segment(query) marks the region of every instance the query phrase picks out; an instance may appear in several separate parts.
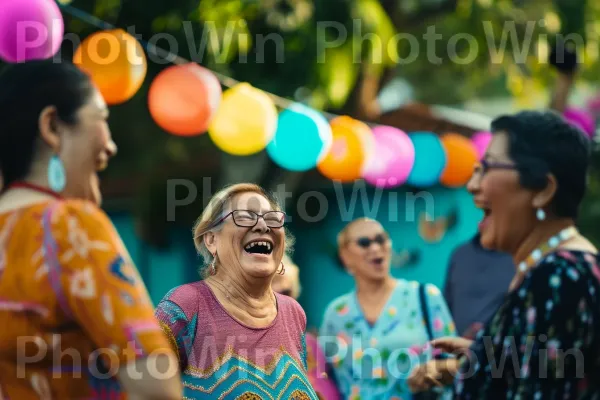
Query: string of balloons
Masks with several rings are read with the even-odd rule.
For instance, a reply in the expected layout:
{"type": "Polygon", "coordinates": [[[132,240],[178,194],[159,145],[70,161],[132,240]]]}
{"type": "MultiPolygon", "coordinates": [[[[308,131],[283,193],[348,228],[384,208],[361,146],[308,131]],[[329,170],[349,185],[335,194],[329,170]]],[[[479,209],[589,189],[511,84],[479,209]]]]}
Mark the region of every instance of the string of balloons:
{"type": "MultiPolygon", "coordinates": [[[[121,104],[129,100],[138,92],[146,77],[147,69],[146,52],[172,64],[161,71],[151,83],[148,95],[149,111],[156,124],[170,134],[189,137],[207,133],[216,146],[225,152],[240,156],[250,155],[265,150],[276,164],[288,170],[305,171],[316,167],[328,179],[346,182],[362,179],[376,186],[388,188],[408,184],[419,187],[431,186],[439,183],[449,187],[460,187],[467,182],[478,159],[482,157],[491,138],[490,132],[479,132],[470,139],[456,133],[408,132],[389,126],[373,126],[353,118],[315,110],[305,105],[256,88],[251,85],[208,69],[144,40],[138,39],[117,27],[69,4],[58,4],[53,0],[20,0],[3,4],[4,12],[0,14],[0,42],[0,57],[9,62],[20,62],[28,59],[51,58],[56,54],[63,39],[64,27],[61,10],[100,29],[88,36],[75,51],[73,63],[89,74],[109,105],[121,104]],[[45,28],[45,38],[34,46],[23,37],[16,37],[17,25],[24,22],[45,28]]],[[[581,113],[571,113],[570,117],[587,131],[591,122],[581,113]]]]}

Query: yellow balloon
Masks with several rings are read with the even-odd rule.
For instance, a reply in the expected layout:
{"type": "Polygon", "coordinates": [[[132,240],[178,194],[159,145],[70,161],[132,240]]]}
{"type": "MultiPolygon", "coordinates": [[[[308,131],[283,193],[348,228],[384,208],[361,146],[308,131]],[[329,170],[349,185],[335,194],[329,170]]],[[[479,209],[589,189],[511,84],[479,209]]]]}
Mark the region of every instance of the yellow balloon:
{"type": "Polygon", "coordinates": [[[264,149],[274,136],[277,126],[277,110],[271,98],[265,93],[247,83],[240,83],[224,92],[220,105],[209,127],[208,133],[215,145],[223,151],[230,154],[242,156],[254,154],[264,149]]]}

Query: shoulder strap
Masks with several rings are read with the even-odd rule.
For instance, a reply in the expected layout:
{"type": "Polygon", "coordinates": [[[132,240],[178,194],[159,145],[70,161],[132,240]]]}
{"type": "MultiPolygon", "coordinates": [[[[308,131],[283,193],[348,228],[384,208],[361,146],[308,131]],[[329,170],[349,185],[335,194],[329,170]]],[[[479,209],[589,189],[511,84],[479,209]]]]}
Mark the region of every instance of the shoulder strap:
{"type": "Polygon", "coordinates": [[[433,334],[431,327],[430,319],[426,294],[425,289],[426,288],[425,284],[419,284],[419,294],[421,310],[424,320],[425,327],[430,341],[434,339],[433,334]]]}

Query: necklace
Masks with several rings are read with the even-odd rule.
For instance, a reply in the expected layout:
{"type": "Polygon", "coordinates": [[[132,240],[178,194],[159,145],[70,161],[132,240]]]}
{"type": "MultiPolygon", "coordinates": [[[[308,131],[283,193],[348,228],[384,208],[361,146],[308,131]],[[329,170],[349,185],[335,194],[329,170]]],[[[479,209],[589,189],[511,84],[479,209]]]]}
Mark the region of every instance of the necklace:
{"type": "Polygon", "coordinates": [[[547,242],[543,244],[532,252],[525,260],[518,264],[518,268],[520,272],[524,272],[533,266],[541,259],[543,255],[554,249],[564,242],[571,239],[578,233],[577,229],[573,226],[571,226],[562,230],[558,233],[550,238],[547,242]]]}
{"type": "Polygon", "coordinates": [[[32,190],[52,196],[58,199],[64,199],[61,195],[49,189],[42,186],[27,182],[23,181],[17,181],[19,182],[14,182],[5,189],[16,188],[24,188],[32,190]]]}

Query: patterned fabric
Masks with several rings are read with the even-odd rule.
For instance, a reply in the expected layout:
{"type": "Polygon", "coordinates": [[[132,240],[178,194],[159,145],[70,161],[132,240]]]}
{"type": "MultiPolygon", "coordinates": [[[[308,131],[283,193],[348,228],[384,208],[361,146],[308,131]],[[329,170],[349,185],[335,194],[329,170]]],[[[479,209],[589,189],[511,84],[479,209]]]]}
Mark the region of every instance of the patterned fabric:
{"type": "MultiPolygon", "coordinates": [[[[352,400],[383,400],[412,399],[406,380],[412,369],[432,356],[425,346],[429,339],[423,318],[419,296],[419,283],[399,280],[376,323],[372,327],[364,317],[354,291],[335,300],[328,306],[321,329],[319,340],[328,359],[332,361],[332,368],[339,388],[344,398],[352,400]]],[[[439,289],[435,285],[427,284],[426,289],[429,313],[432,324],[433,335],[437,337],[457,335],[447,306],[439,289]]]]}
{"type": "Polygon", "coordinates": [[[245,326],[232,317],[219,302],[204,281],[180,286],[170,291],[158,305],[156,315],[180,360],[183,377],[185,399],[258,399],[311,400],[318,399],[307,376],[305,354],[305,341],[306,315],[298,303],[289,297],[275,293],[278,307],[278,314],[270,326],[261,329],[245,326]]]}
{"type": "Polygon", "coordinates": [[[14,399],[116,399],[122,397],[120,387],[114,376],[118,367],[157,350],[170,351],[167,341],[153,315],[153,308],[145,288],[116,231],[105,214],[92,203],[69,200],[38,204],[0,215],[0,327],[0,397],[14,399]]]}
{"type": "Polygon", "coordinates": [[[492,398],[527,399],[580,399],[600,396],[600,381],[596,378],[600,372],[600,297],[600,270],[598,257],[587,253],[561,250],[546,256],[534,269],[527,273],[521,285],[508,295],[505,301],[487,326],[477,334],[471,357],[465,360],[455,382],[455,393],[457,398],[466,399],[492,398]]]}

